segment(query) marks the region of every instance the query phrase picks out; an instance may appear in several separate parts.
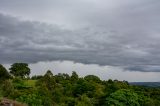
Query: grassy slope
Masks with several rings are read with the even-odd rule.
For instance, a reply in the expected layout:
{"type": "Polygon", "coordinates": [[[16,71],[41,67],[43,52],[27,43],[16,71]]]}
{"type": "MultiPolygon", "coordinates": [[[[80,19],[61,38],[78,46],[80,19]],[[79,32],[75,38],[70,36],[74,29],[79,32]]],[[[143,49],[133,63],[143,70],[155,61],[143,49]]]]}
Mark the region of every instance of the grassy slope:
{"type": "Polygon", "coordinates": [[[24,84],[28,86],[35,87],[35,84],[37,80],[26,80],[25,79],[24,84]]]}

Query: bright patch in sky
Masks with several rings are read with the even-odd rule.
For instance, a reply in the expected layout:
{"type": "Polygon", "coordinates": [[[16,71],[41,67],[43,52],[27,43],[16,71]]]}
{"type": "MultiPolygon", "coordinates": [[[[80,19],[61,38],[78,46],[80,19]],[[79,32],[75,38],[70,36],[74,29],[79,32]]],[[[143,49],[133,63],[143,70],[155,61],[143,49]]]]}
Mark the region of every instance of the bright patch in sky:
{"type": "MultiPolygon", "coordinates": [[[[115,80],[115,79],[123,81],[124,80],[131,82],[151,82],[149,81],[155,82],[160,81],[160,80],[156,80],[159,79],[160,73],[152,72],[147,72],[131,71],[127,71],[120,67],[112,66],[101,66],[94,64],[88,64],[76,63],[72,61],[55,61],[49,62],[49,61],[47,62],[41,62],[30,64],[29,66],[31,69],[31,76],[34,75],[43,75],[45,74],[47,70],[51,70],[54,75],[58,74],[59,73],[66,73],[70,75],[71,75],[72,71],[76,71],[79,76],[82,77],[86,76],[87,75],[95,75],[99,77],[103,80],[107,80],[110,79],[115,80]]],[[[5,64],[5,65],[8,69],[10,66],[10,64],[5,64]]]]}

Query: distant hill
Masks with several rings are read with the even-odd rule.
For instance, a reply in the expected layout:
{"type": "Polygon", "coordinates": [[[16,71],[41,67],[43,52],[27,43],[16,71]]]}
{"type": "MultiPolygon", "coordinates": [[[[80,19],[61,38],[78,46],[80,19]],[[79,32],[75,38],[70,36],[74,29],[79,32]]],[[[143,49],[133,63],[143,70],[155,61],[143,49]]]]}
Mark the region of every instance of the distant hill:
{"type": "Polygon", "coordinates": [[[149,87],[160,87],[160,82],[128,82],[132,85],[144,86],[149,87]]]}

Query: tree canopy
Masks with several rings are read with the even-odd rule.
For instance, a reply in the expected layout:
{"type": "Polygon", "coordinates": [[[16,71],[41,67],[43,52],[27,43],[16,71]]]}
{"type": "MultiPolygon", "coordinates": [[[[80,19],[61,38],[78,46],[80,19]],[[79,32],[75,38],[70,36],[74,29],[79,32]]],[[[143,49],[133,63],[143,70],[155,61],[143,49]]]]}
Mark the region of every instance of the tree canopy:
{"type": "Polygon", "coordinates": [[[16,77],[22,77],[22,78],[26,77],[30,75],[30,68],[29,68],[27,63],[14,63],[14,65],[13,63],[9,69],[11,74],[16,77]]]}
{"type": "Polygon", "coordinates": [[[4,66],[0,64],[0,80],[4,80],[9,78],[10,76],[8,72],[4,66]]]}
{"type": "Polygon", "coordinates": [[[72,76],[66,73],[59,73],[56,75],[53,74],[52,71],[48,70],[46,72],[44,75],[35,75],[30,79],[31,78],[26,78],[24,77],[29,75],[30,71],[28,64],[24,63],[16,63],[12,65],[10,69],[13,76],[15,77],[10,77],[8,78],[9,73],[7,71],[1,64],[0,67],[0,74],[4,81],[0,82],[0,97],[10,98],[11,99],[24,103],[28,104],[28,106],[159,106],[160,102],[160,88],[149,88],[141,86],[130,85],[129,83],[125,81],[111,80],[112,79],[102,81],[98,76],[92,75],[88,75],[84,77],[80,77],[75,71],[72,72],[72,76]]]}

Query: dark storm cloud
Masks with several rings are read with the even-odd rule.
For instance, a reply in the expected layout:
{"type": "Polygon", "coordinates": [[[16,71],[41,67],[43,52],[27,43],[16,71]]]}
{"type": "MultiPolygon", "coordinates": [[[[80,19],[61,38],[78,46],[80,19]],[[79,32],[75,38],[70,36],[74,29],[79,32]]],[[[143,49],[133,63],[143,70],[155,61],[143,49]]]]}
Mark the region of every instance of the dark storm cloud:
{"type": "Polygon", "coordinates": [[[160,63],[160,20],[160,16],[159,12],[160,8],[160,2],[157,0],[150,0],[132,1],[124,0],[123,2],[118,0],[115,1],[111,0],[104,0],[100,1],[94,0],[93,1],[89,0],[76,1],[70,0],[67,2],[60,2],[56,0],[51,1],[47,0],[45,2],[41,0],[32,2],[27,0],[27,2],[23,1],[16,0],[16,2],[12,3],[1,0],[0,9],[2,13],[0,15],[0,62],[3,63],[23,62],[27,62],[31,63],[40,61],[65,60],[70,60],[87,64],[95,64],[104,65],[119,66],[126,67],[125,69],[131,70],[148,72],[149,71],[159,72],[158,68],[157,68],[160,63]],[[69,26],[67,28],[60,25],[69,26]],[[11,15],[4,15],[5,13],[11,15]],[[12,17],[14,16],[21,16],[19,17],[12,17]]]}
{"type": "Polygon", "coordinates": [[[132,71],[136,71],[149,72],[160,72],[160,66],[152,65],[154,66],[150,65],[141,65],[137,66],[133,66],[125,67],[124,69],[128,71],[128,70],[132,71]]]}

